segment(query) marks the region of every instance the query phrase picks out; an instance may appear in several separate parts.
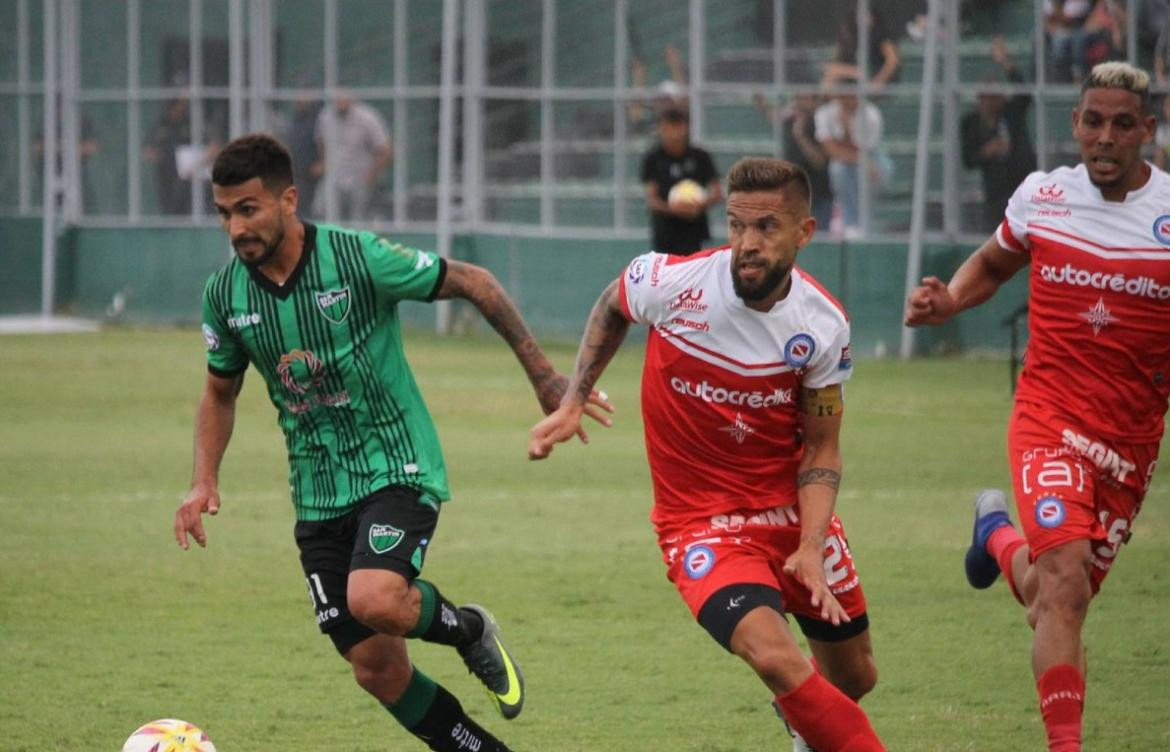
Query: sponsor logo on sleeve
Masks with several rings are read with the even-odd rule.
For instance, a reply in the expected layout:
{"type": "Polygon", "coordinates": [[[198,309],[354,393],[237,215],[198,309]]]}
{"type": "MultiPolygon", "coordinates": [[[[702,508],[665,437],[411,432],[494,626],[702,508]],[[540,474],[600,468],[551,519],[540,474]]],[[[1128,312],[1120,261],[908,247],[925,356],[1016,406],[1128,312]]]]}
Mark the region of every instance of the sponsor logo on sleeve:
{"type": "Polygon", "coordinates": [[[840,371],[845,371],[851,369],[853,364],[852,363],[850,348],[850,344],[846,344],[842,349],[840,359],[837,368],[840,371]]]}
{"type": "Polygon", "coordinates": [[[1161,244],[1170,246],[1170,214],[1165,214],[1160,216],[1154,221],[1152,229],[1155,240],[1161,244]]]}
{"type": "Polygon", "coordinates": [[[800,369],[807,365],[811,360],[815,351],[815,342],[812,336],[802,332],[791,337],[785,344],[783,354],[785,364],[794,369],[800,369]]]}
{"type": "Polygon", "coordinates": [[[218,350],[220,345],[220,340],[218,334],[209,325],[203,324],[201,328],[207,350],[212,352],[218,350]]]}
{"type": "Polygon", "coordinates": [[[1055,496],[1041,497],[1037,502],[1034,511],[1036,523],[1042,527],[1050,529],[1058,527],[1064,522],[1066,515],[1066,510],[1062,501],[1055,496]]]}
{"type": "Polygon", "coordinates": [[[630,283],[636,285],[641,283],[645,276],[645,262],[639,257],[630,263],[627,270],[627,278],[630,283]]]}

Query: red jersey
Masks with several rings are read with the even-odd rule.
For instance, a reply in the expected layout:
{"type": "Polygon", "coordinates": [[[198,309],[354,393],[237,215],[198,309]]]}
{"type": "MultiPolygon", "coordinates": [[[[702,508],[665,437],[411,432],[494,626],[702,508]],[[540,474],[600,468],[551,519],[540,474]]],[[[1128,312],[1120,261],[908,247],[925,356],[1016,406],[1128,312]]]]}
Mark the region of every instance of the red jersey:
{"type": "Polygon", "coordinates": [[[1091,183],[1084,165],[1029,175],[1012,196],[996,239],[1006,250],[1031,253],[1029,308],[1029,342],[1016,396],[1017,402],[1035,404],[1064,415],[1097,436],[1130,442],[1156,442],[1161,438],[1170,385],[1170,177],[1155,168],[1145,186],[1128,194],[1125,202],[1107,202],[1091,183]]]}
{"type": "Polygon", "coordinates": [[[621,280],[621,302],[629,320],[650,326],[642,384],[642,407],[655,502],[651,518],[657,528],[734,510],[771,508],[796,503],[796,471],[802,455],[796,402],[800,386],[816,388],[844,382],[852,374],[849,321],[843,307],[806,273],[794,267],[790,293],[765,314],[748,308],[732,289],[730,247],[684,257],[650,253],[632,260],[621,280]]]}

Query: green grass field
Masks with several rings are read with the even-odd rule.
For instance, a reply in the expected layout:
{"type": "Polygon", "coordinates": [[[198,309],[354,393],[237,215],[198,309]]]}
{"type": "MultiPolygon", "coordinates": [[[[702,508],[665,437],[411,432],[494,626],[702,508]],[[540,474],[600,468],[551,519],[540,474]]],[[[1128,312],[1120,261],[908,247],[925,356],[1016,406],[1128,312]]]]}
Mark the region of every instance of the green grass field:
{"type": "MultiPolygon", "coordinates": [[[[171,519],[189,481],[193,413],[204,373],[201,337],[194,331],[115,331],[98,335],[0,337],[3,380],[0,423],[0,751],[117,750],[136,725],[158,717],[179,717],[203,726],[223,752],[422,750],[356,685],[329,642],[317,633],[293,541],[282,440],[259,378],[249,375],[221,480],[224,508],[209,524],[208,549],[181,552],[172,540],[171,519]]],[[[458,695],[470,712],[518,750],[623,752],[789,750],[763,685],[696,626],[666,579],[647,517],[651,500],[637,403],[641,347],[628,343],[602,381],[619,410],[613,430],[593,429],[591,446],[564,446],[545,464],[525,460],[527,430],[539,415],[521,372],[503,343],[489,339],[445,339],[417,331],[408,335],[407,349],[444,441],[455,499],[446,507],[425,573],[453,600],[483,602],[495,611],[526,672],[529,695],[523,716],[510,724],[494,716],[481,690],[452,651],[420,643],[412,647],[416,663],[458,695]]],[[[890,750],[1018,750],[1043,748],[1024,615],[1001,584],[978,594],[967,587],[960,568],[970,529],[969,500],[978,488],[1007,482],[1003,435],[1010,404],[1005,363],[997,361],[928,360],[910,363],[860,362],[849,389],[844,438],[846,470],[839,506],[869,599],[880,682],[863,704],[890,750]]],[[[1099,750],[1170,750],[1170,647],[1170,485],[1156,479],[1132,538],[1094,605],[1086,629],[1090,665],[1084,745],[1099,750]]],[[[560,368],[571,366],[572,348],[560,345],[550,352],[560,368]]]]}

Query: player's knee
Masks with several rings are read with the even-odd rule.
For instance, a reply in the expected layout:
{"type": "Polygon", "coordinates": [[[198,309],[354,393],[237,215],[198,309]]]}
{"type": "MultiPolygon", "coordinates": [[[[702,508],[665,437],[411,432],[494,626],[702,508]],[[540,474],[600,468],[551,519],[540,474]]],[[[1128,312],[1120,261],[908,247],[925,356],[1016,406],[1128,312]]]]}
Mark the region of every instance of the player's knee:
{"type": "Polygon", "coordinates": [[[827,678],[847,696],[856,702],[873,690],[876,686],[878,678],[876,663],[871,656],[850,665],[846,670],[827,678]]]}
{"type": "Polygon", "coordinates": [[[389,660],[353,662],[352,667],[355,681],[360,687],[383,703],[393,703],[401,697],[409,682],[412,669],[410,665],[400,666],[389,660]]]}
{"type": "Polygon", "coordinates": [[[782,686],[788,689],[794,689],[806,678],[811,669],[807,660],[795,644],[791,646],[774,642],[745,641],[736,645],[735,653],[749,665],[761,679],[771,686],[782,686]]]}
{"type": "Polygon", "coordinates": [[[418,617],[417,603],[413,608],[408,597],[408,586],[400,587],[393,581],[374,581],[351,578],[347,591],[347,603],[350,613],[363,624],[382,633],[397,636],[404,636],[413,628],[418,617]]]}

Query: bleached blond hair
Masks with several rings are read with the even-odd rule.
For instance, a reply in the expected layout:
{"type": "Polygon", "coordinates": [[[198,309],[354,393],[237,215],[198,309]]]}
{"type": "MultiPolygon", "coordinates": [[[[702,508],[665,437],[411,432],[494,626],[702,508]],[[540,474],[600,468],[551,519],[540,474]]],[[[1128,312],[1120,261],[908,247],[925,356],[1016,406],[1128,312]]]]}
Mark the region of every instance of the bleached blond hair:
{"type": "Polygon", "coordinates": [[[1143,111],[1148,110],[1149,98],[1149,74],[1141,69],[1121,61],[1110,61],[1097,64],[1091,70],[1089,75],[1082,84],[1082,94],[1090,88],[1105,88],[1125,90],[1135,94],[1140,98],[1143,111]]]}

